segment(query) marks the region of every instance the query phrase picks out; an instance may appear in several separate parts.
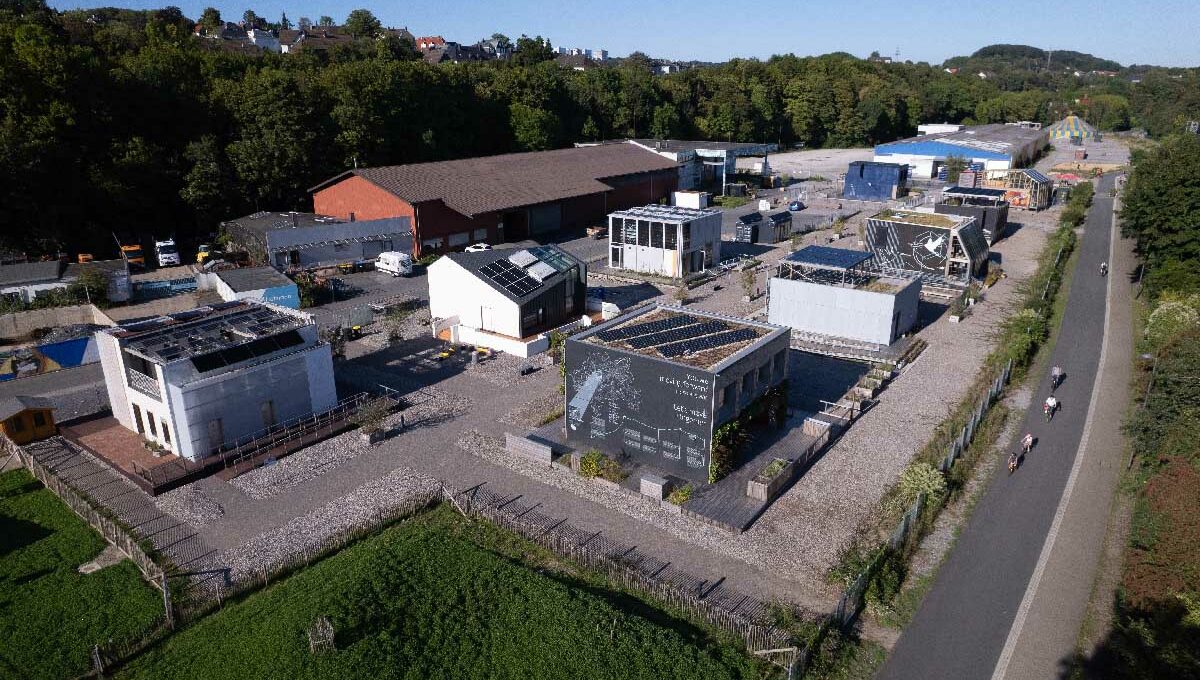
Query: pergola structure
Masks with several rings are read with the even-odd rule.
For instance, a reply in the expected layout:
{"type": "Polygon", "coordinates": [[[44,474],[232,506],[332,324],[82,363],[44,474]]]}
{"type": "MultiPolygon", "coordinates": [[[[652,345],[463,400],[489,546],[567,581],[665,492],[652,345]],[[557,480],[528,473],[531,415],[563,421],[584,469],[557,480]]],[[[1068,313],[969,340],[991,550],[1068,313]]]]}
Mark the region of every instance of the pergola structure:
{"type": "Polygon", "coordinates": [[[830,285],[855,288],[869,284],[878,277],[878,273],[866,266],[872,259],[872,253],[822,246],[810,245],[780,260],[776,276],[780,278],[830,285]]]}

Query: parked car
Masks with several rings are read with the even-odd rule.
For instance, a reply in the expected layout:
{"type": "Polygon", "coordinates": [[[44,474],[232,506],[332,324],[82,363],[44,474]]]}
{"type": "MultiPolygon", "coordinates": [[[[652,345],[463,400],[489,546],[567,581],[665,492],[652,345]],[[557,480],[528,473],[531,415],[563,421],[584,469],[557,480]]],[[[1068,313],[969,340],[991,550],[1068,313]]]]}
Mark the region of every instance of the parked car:
{"type": "Polygon", "coordinates": [[[792,212],[796,212],[804,210],[807,206],[799,200],[790,202],[788,206],[788,210],[792,212]]]}
{"type": "Polygon", "coordinates": [[[492,248],[489,244],[480,242],[466,247],[464,252],[479,252],[488,251],[492,249],[492,248]]]}
{"type": "Polygon", "coordinates": [[[412,275],[413,269],[413,260],[410,254],[402,252],[392,251],[380,253],[375,262],[375,267],[377,271],[385,272],[395,277],[412,275]]]}
{"type": "Polygon", "coordinates": [[[171,238],[163,241],[155,241],[155,250],[158,266],[162,267],[182,264],[180,258],[176,244],[171,238]]]}

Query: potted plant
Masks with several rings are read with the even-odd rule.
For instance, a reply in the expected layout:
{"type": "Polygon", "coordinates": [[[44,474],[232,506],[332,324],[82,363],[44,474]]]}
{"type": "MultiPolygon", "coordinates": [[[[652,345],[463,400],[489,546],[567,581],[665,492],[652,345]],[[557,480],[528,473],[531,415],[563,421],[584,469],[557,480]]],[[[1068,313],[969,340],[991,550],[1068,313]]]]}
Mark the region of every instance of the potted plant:
{"type": "Polygon", "coordinates": [[[351,422],[359,427],[361,440],[371,446],[384,438],[384,422],[389,414],[390,409],[385,400],[381,398],[367,403],[363,406],[350,418],[351,422]]]}

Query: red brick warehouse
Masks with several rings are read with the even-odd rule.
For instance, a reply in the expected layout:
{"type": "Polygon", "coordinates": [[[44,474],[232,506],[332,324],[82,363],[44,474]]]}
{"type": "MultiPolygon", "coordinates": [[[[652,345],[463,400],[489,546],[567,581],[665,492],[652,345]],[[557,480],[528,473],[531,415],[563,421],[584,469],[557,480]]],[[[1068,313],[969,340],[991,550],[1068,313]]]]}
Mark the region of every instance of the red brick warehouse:
{"type": "Polygon", "coordinates": [[[613,211],[656,202],[669,197],[678,185],[678,163],[631,144],[617,143],[540,152],[510,154],[440,162],[352,169],[311,188],[315,213],[348,219],[367,220],[404,216],[412,221],[414,256],[457,249],[476,242],[497,243],[541,236],[558,230],[602,223],[604,216],[613,211]]]}

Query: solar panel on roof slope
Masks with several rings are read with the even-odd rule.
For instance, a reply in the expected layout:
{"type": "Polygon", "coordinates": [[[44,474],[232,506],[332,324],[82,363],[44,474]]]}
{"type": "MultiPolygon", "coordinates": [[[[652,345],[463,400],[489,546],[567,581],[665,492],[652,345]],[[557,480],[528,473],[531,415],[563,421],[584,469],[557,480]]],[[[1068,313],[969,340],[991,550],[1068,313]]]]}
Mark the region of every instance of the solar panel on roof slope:
{"type": "Polygon", "coordinates": [[[482,267],[480,271],[503,288],[517,297],[521,297],[538,288],[540,283],[528,275],[521,269],[507,260],[498,260],[482,267]]]}
{"type": "Polygon", "coordinates": [[[635,350],[678,342],[725,330],[729,328],[724,322],[716,321],[709,321],[651,334],[634,338],[628,341],[628,345],[635,350]]]}
{"type": "Polygon", "coordinates": [[[682,314],[654,321],[636,324],[598,333],[595,337],[604,342],[612,342],[701,322],[698,318],[690,315],[682,314]]]}
{"type": "Polygon", "coordinates": [[[696,339],[665,345],[658,348],[659,352],[665,357],[672,357],[696,353],[748,340],[757,338],[758,334],[753,330],[744,328],[706,336],[696,339]]]}

